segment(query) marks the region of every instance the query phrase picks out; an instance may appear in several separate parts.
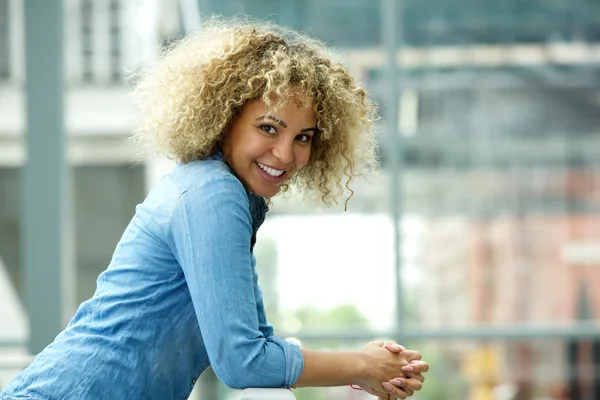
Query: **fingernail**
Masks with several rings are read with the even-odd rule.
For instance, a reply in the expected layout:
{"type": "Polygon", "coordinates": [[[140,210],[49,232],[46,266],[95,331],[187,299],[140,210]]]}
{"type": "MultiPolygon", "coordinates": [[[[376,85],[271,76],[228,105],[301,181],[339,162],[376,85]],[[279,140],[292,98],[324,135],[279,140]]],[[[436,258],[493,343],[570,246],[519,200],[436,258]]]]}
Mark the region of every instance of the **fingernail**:
{"type": "Polygon", "coordinates": [[[414,370],[414,368],[412,366],[408,365],[404,366],[401,369],[406,372],[413,372],[414,370]]]}
{"type": "Polygon", "coordinates": [[[403,381],[399,379],[395,379],[391,381],[393,382],[395,386],[400,387],[402,387],[404,385],[404,381],[403,381]]]}
{"type": "Polygon", "coordinates": [[[392,385],[387,382],[383,382],[382,385],[386,391],[391,392],[393,389],[392,385]]]}
{"type": "Polygon", "coordinates": [[[395,345],[395,349],[399,350],[403,350],[401,351],[405,350],[403,346],[399,345],[395,345]]]}

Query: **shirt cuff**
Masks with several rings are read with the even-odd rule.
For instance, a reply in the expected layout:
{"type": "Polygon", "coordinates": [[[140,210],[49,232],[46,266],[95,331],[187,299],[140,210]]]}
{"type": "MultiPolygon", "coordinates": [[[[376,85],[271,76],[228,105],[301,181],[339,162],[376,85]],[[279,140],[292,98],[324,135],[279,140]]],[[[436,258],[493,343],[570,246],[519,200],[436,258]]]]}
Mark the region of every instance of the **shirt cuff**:
{"type": "Polygon", "coordinates": [[[284,351],[286,363],[285,379],[283,385],[284,388],[289,388],[295,383],[296,383],[303,371],[304,365],[304,359],[300,347],[274,335],[269,337],[267,340],[278,344],[284,351]]]}

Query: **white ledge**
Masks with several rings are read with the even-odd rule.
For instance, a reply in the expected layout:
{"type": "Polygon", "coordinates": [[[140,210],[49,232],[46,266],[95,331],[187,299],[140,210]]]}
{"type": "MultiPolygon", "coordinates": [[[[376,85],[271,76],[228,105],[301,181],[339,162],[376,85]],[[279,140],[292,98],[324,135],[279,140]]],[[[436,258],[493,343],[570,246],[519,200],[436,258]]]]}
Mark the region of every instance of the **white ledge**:
{"type": "Polygon", "coordinates": [[[294,395],[291,390],[287,389],[258,388],[249,388],[243,390],[237,400],[294,400],[296,399],[294,395]]]}

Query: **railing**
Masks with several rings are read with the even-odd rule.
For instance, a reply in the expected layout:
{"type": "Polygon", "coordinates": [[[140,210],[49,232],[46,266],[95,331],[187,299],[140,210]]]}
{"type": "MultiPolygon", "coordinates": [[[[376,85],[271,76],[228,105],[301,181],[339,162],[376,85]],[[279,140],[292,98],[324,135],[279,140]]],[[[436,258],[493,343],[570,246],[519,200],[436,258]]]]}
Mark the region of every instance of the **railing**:
{"type": "Polygon", "coordinates": [[[244,389],[237,400],[295,400],[295,397],[292,391],[288,389],[278,389],[256,388],[244,389]]]}

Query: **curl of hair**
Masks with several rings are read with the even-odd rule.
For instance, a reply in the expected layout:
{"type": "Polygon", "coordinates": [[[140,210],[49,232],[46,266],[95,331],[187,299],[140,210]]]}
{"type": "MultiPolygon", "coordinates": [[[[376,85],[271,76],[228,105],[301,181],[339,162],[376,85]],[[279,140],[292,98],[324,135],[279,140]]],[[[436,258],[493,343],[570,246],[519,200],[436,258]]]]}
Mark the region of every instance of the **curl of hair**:
{"type": "Polygon", "coordinates": [[[148,147],[158,153],[183,162],[205,158],[214,152],[245,103],[260,98],[275,111],[280,104],[273,104],[274,99],[293,99],[302,105],[312,107],[317,117],[317,132],[313,139],[310,161],[281,188],[284,193],[291,186],[305,194],[305,197],[326,205],[336,204],[347,188],[353,194],[349,185],[355,176],[378,170],[374,124],[376,117],[375,107],[365,92],[343,66],[321,42],[292,30],[264,21],[258,23],[239,18],[231,19],[215,17],[205,21],[200,30],[175,42],[163,51],[154,64],[134,76],[137,82],[131,96],[136,110],[137,125],[132,138],[135,143],[143,144],[144,153],[148,147]]]}

